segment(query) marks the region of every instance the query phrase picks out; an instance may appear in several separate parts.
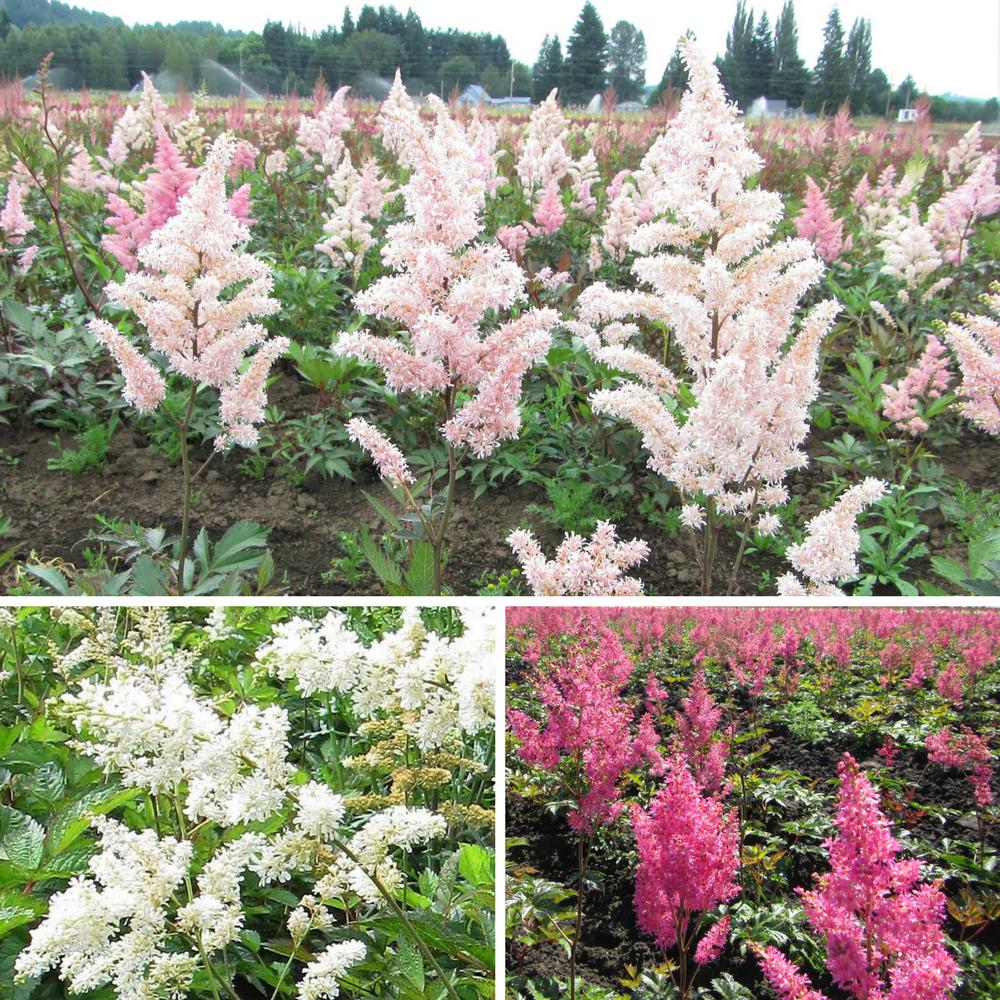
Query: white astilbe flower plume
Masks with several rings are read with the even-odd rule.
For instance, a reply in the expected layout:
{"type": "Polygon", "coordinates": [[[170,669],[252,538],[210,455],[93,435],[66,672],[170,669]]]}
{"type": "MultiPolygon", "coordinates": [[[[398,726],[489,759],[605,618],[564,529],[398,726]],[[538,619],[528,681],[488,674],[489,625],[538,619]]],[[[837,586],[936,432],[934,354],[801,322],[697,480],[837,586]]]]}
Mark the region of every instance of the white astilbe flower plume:
{"type": "Polygon", "coordinates": [[[84,993],[112,983],[120,1000],[150,1000],[150,980],[168,989],[185,992],[195,968],[194,956],[183,954],[167,955],[161,950],[168,934],[166,907],[175,889],[186,879],[192,855],[192,844],[169,838],[159,839],[153,830],[134,832],[114,821],[101,816],[95,820],[101,839],[101,850],[90,859],[90,874],[74,878],[66,889],[50,897],[47,918],[33,930],[29,944],[16,958],[15,971],[19,978],[38,977],[54,966],[73,992],[84,993]]]}
{"type": "Polygon", "coordinates": [[[345,614],[334,609],[318,620],[296,617],[274,626],[271,639],[259,648],[256,661],[267,671],[285,680],[294,678],[304,694],[327,692],[348,695],[359,718],[367,720],[383,713],[402,711],[413,713],[413,721],[404,723],[422,748],[441,747],[465,733],[474,733],[493,725],[494,684],[492,662],[494,639],[490,609],[461,611],[463,634],[448,639],[425,627],[418,608],[405,608],[399,628],[388,632],[366,648],[348,627],[345,614]]]}
{"type": "Polygon", "coordinates": [[[298,1000],[330,1000],[339,996],[339,981],[350,967],[364,960],[366,953],[366,947],[362,942],[350,940],[331,944],[308,965],[298,987],[298,1000]]]}
{"type": "MultiPolygon", "coordinates": [[[[276,312],[280,304],[269,296],[274,281],[267,264],[238,249],[249,237],[249,227],[233,214],[226,191],[226,173],[236,148],[236,141],[228,132],[215,140],[196,182],[178,204],[178,212],[156,231],[137,254],[143,269],[105,287],[109,301],[131,310],[145,327],[151,350],[165,354],[170,368],[200,385],[215,387],[220,393],[219,419],[222,431],[215,444],[219,449],[231,442],[250,447],[258,440],[256,425],[263,421],[266,379],[271,366],[289,345],[286,337],[269,338],[263,326],[250,320],[276,312]],[[248,350],[258,347],[244,371],[240,371],[248,350]]],[[[126,380],[124,396],[142,411],[153,410],[165,396],[165,379],[157,367],[107,321],[96,317],[88,323],[93,334],[113,352],[126,380]]]]}
{"type": "Polygon", "coordinates": [[[192,820],[208,819],[229,825],[263,819],[281,807],[295,768],[287,760],[288,717],[279,706],[242,705],[227,719],[211,701],[196,691],[187,676],[183,658],[144,667],[124,662],[106,679],[85,678],[64,700],[79,731],[88,737],[77,745],[110,772],[120,774],[125,785],[144,788],[155,794],[185,787],[184,813],[192,820]]]}
{"type": "Polygon", "coordinates": [[[957,358],[961,379],[958,389],[960,410],[967,419],[989,434],[1000,435],[1000,284],[994,284],[983,300],[993,315],[972,312],[960,314],[941,331],[957,358]]]}

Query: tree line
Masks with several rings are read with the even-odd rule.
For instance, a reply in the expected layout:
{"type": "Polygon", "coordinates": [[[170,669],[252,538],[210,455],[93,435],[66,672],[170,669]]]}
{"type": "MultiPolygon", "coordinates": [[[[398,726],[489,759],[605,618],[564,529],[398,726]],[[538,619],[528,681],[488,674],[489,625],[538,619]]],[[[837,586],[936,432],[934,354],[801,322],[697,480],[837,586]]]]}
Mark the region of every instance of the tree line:
{"type": "MultiPolygon", "coordinates": [[[[48,52],[55,52],[55,81],[62,85],[124,91],[138,84],[142,71],[160,73],[164,86],[227,93],[243,80],[259,91],[309,93],[320,72],[331,87],[346,83],[379,97],[398,66],[410,92],[448,95],[476,82],[493,96],[530,96],[537,103],[556,87],[564,104],[585,104],[612,85],[619,102],[645,99],[646,42],[642,30],[621,19],[607,31],[592,1],[585,2],[563,48],[559,35],[546,36],[532,68],[513,60],[502,35],[425,28],[412,8],[402,15],[394,6],[362,6],[356,20],[346,6],[340,24],[312,34],[270,20],[260,32],[229,31],[205,21],[130,27],[117,18],[71,7],[56,0],[5,0],[0,13],[0,77],[29,76],[48,52]]],[[[894,88],[883,70],[873,67],[871,21],[859,17],[846,32],[837,7],[828,14],[817,64],[810,70],[798,52],[799,39],[793,0],[786,1],[773,27],[766,11],[757,17],[745,0],[739,0],[723,54],[716,61],[727,92],[744,110],[760,96],[788,101],[789,107],[832,114],[846,102],[853,114],[894,115],[898,108],[912,104],[921,94],[911,76],[894,88]]],[[[931,98],[934,117],[964,121],[997,119],[997,101],[953,100],[931,98]]],[[[678,47],[648,99],[650,105],[680,93],[688,83],[678,47]]]]}

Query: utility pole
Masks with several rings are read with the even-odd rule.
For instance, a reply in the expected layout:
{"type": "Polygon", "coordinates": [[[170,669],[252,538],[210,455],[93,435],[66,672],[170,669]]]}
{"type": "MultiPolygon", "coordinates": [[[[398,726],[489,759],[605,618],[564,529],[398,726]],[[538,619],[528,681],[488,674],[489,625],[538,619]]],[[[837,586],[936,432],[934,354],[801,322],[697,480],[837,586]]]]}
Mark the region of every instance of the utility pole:
{"type": "Polygon", "coordinates": [[[514,68],[515,64],[513,58],[511,61],[510,84],[509,98],[513,98],[514,82],[514,68]]]}

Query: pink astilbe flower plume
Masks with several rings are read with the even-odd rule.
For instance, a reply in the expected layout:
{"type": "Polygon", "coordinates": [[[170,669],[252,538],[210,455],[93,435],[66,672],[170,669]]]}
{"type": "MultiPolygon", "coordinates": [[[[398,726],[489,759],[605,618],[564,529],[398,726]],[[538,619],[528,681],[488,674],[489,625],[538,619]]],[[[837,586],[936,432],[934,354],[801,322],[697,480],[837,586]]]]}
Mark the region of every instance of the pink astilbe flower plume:
{"type": "MultiPolygon", "coordinates": [[[[951,996],[959,968],[947,948],[944,931],[945,901],[940,882],[922,883],[919,859],[899,860],[900,845],[893,836],[888,821],[880,810],[878,794],[851,755],[846,753],[839,766],[840,783],[835,823],[838,834],[826,842],[831,869],[818,878],[816,889],[802,892],[803,907],[811,928],[826,939],[827,968],[835,984],[857,1000],[946,1000],[951,996]]],[[[807,981],[780,954],[768,949],[758,953],[766,976],[783,998],[814,998],[807,981]]]]}
{"type": "Polygon", "coordinates": [[[725,765],[729,750],[729,743],[716,737],[716,730],[722,716],[722,710],[715,702],[708,688],[703,670],[698,670],[691,682],[687,697],[682,702],[681,710],[675,716],[679,746],[687,758],[694,776],[703,789],[710,794],[716,794],[723,790],[725,779],[725,765]]]}
{"type": "MultiPolygon", "coordinates": [[[[738,822],[734,811],[725,809],[719,799],[705,794],[693,777],[684,754],[676,754],[669,759],[663,785],[646,811],[634,805],[632,819],[639,859],[636,877],[635,905],[639,929],[653,937],[660,948],[667,949],[677,945],[686,955],[693,940],[696,917],[738,896],[739,888],[735,880],[740,865],[738,822]]],[[[697,948],[704,960],[715,961],[728,931],[728,919],[721,930],[717,924],[697,948]]]]}
{"type": "Polygon", "coordinates": [[[761,527],[771,534],[777,529],[775,508],[786,502],[785,475],[808,462],[802,446],[809,429],[809,405],[818,393],[817,366],[819,349],[839,307],[834,301],[820,302],[798,323],[796,312],[803,295],[821,278],[823,266],[807,239],[771,240],[784,212],[780,195],[746,184],[763,167],[735,106],[728,103],[714,66],[689,38],[680,44],[691,80],[678,112],[652,146],[616,201],[632,201],[635,227],[618,235],[637,256],[632,266],[638,290],[616,289],[599,282],[585,289],[577,299],[578,321],[569,325],[582,337],[595,358],[629,375],[620,386],[593,394],[593,410],[632,423],[640,432],[650,468],[678,486],[693,530],[699,532],[704,591],[712,590],[713,539],[724,517],[756,523],[770,511],[761,527]],[[680,403],[676,377],[660,359],[645,352],[637,319],[668,329],[684,371],[683,389],[691,404],[680,403]]]}
{"type": "Polygon", "coordinates": [[[152,173],[144,180],[136,183],[135,189],[142,202],[142,212],[138,211],[117,192],[108,194],[108,206],[111,213],[105,223],[112,231],[102,237],[102,244],[127,271],[139,270],[138,251],[149,242],[151,235],[177,213],[179,201],[188,192],[198,175],[198,169],[187,165],[163,127],[158,127],[152,173]]]}
{"type": "Polygon", "coordinates": [[[972,788],[976,806],[980,809],[994,802],[991,785],[992,773],[992,753],[986,740],[964,725],[959,733],[948,727],[927,737],[925,742],[929,760],[964,772],[972,788]]]}
{"type": "Polygon", "coordinates": [[[828,1000],[826,995],[814,989],[806,976],[776,948],[772,946],[763,947],[757,946],[753,948],[757,955],[760,966],[765,978],[782,1000],[828,1000]]]}
{"type": "Polygon", "coordinates": [[[361,418],[354,418],[345,425],[350,439],[358,443],[372,456],[381,477],[394,486],[402,487],[414,482],[415,480],[401,451],[373,426],[361,418]]]}
{"type": "Polygon", "coordinates": [[[1000,186],[997,182],[997,171],[1000,154],[994,149],[980,158],[966,180],[956,188],[946,192],[928,209],[926,227],[937,243],[945,259],[952,264],[961,264],[971,235],[977,220],[995,214],[1000,208],[1000,186]]]}
{"type": "Polygon", "coordinates": [[[810,240],[816,248],[817,253],[827,261],[834,261],[850,248],[850,237],[846,242],[843,235],[843,220],[837,220],[823,193],[812,177],[807,177],[807,191],[802,209],[795,219],[796,229],[798,236],[810,240]]]}
{"type": "Polygon", "coordinates": [[[901,430],[911,435],[923,434],[929,427],[924,410],[920,405],[921,401],[939,399],[948,388],[951,378],[946,347],[937,337],[928,336],[925,349],[916,363],[907,372],[897,385],[887,385],[883,387],[883,414],[901,430]]]}
{"type": "MultiPolygon", "coordinates": [[[[265,328],[249,320],[275,312],[280,304],[269,296],[273,281],[268,266],[236,248],[250,237],[248,227],[232,213],[225,189],[226,172],[236,142],[226,133],[215,141],[197,181],[179,201],[176,214],[154,232],[137,254],[141,270],[127,275],[123,283],[110,283],[105,290],[110,301],[132,311],[145,327],[150,348],[165,355],[170,369],[201,385],[212,386],[220,392],[220,433],[215,446],[220,449],[230,442],[251,446],[257,439],[256,425],[263,419],[263,393],[267,371],[289,343],[285,338],[269,339],[265,328]],[[260,345],[244,373],[240,368],[250,348],[260,345]]],[[[105,319],[93,319],[89,329],[116,355],[126,378],[126,398],[146,410],[154,408],[163,396],[163,376],[156,377],[151,365],[105,319]]]]}
{"type": "Polygon", "coordinates": [[[515,752],[529,766],[548,771],[564,771],[574,796],[574,808],[567,819],[570,827],[584,835],[592,835],[601,827],[613,823],[623,811],[620,783],[628,771],[647,761],[655,773],[662,773],[663,760],[656,748],[657,739],[650,714],[644,713],[636,726],[633,709],[622,693],[632,674],[632,663],[623,648],[620,637],[612,630],[585,620],[555,662],[539,667],[531,682],[538,701],[539,719],[517,710],[508,713],[508,724],[518,744],[515,752]]]}
{"type": "Polygon", "coordinates": [[[637,578],[624,575],[624,571],[644,560],[649,554],[648,543],[636,538],[627,542],[618,540],[615,525],[600,520],[590,540],[571,533],[560,543],[553,560],[547,560],[532,532],[525,530],[512,531],[507,540],[521,564],[533,593],[539,596],[634,596],[643,593],[643,583],[637,578]]]}

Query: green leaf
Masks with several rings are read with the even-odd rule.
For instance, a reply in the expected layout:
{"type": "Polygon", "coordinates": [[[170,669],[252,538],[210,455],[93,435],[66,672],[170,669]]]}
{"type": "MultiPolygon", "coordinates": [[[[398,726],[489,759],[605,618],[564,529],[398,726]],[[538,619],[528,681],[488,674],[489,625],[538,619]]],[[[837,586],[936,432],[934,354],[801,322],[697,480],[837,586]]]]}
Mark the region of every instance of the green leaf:
{"type": "Polygon", "coordinates": [[[0,937],[17,927],[31,922],[44,913],[46,907],[42,901],[35,899],[20,892],[9,890],[0,891],[0,937]]]}
{"type": "Polygon", "coordinates": [[[428,541],[422,541],[414,544],[412,548],[412,555],[404,577],[404,586],[409,596],[434,596],[436,592],[434,584],[434,549],[428,541]]]}
{"type": "Polygon", "coordinates": [[[397,952],[397,960],[404,975],[418,990],[423,991],[425,984],[425,977],[423,960],[419,950],[407,937],[402,937],[397,952]]]}
{"type": "Polygon", "coordinates": [[[458,864],[461,875],[469,883],[476,886],[492,886],[494,882],[494,860],[492,852],[479,845],[465,844],[458,851],[458,864]]]}
{"type": "Polygon", "coordinates": [[[0,806],[0,828],[3,832],[0,838],[0,858],[28,871],[36,870],[42,857],[44,846],[44,829],[35,819],[8,806],[0,806]]]}

